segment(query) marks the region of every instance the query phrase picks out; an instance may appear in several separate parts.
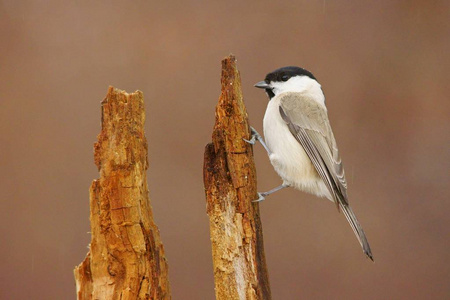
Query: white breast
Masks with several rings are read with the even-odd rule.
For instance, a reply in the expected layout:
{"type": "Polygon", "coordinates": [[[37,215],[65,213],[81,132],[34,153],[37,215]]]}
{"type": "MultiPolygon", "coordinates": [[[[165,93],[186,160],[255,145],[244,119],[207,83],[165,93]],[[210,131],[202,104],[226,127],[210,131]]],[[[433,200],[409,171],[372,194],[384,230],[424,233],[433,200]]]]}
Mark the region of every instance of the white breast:
{"type": "Polygon", "coordinates": [[[311,193],[320,197],[331,197],[324,183],[318,174],[303,148],[289,130],[288,126],[281,117],[279,110],[279,96],[276,96],[269,101],[263,122],[265,141],[268,147],[271,151],[269,158],[274,168],[282,179],[284,183],[303,191],[311,193]]]}

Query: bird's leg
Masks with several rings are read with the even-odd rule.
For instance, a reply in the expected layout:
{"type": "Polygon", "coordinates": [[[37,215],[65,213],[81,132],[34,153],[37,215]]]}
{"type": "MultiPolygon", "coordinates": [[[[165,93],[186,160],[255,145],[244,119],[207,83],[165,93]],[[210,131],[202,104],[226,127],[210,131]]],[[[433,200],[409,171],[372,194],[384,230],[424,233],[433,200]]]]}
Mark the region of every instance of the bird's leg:
{"type": "Polygon", "coordinates": [[[260,193],[258,193],[259,198],[258,199],[251,201],[254,202],[259,202],[265,200],[265,197],[282,189],[290,186],[290,185],[283,183],[283,184],[270,190],[266,192],[260,193]]]}
{"type": "Polygon", "coordinates": [[[251,138],[250,140],[242,139],[245,141],[253,145],[258,141],[260,142],[270,156],[271,152],[265,143],[261,135],[252,127],[251,128],[251,138]]]}

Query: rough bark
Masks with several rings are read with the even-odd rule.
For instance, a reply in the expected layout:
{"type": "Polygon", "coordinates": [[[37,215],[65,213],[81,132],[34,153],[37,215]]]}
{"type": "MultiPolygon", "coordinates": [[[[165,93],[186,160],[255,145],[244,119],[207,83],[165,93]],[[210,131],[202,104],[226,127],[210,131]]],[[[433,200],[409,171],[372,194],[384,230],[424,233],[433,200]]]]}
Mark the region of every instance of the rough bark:
{"type": "Polygon", "coordinates": [[[94,148],[95,161],[100,173],[100,178],[93,181],[90,190],[90,217],[92,238],[89,251],[84,261],[74,269],[78,299],[171,299],[168,277],[168,267],[158,229],[154,222],[148,192],[146,173],[148,167],[147,152],[147,143],[144,133],[145,113],[143,95],[140,91],[129,94],[123,91],[110,87],[106,97],[102,102],[102,129],[94,148]]]}
{"type": "Polygon", "coordinates": [[[242,95],[240,75],[236,67],[235,57],[230,55],[222,61],[222,91],[216,109],[216,120],[212,136],[212,142],[206,146],[204,160],[204,181],[207,205],[207,211],[210,221],[210,231],[212,246],[216,299],[271,299],[270,289],[263,245],[262,225],[260,219],[258,203],[251,202],[257,198],[256,185],[256,174],[251,145],[245,142],[242,138],[249,139],[250,133],[248,118],[242,95]]]}

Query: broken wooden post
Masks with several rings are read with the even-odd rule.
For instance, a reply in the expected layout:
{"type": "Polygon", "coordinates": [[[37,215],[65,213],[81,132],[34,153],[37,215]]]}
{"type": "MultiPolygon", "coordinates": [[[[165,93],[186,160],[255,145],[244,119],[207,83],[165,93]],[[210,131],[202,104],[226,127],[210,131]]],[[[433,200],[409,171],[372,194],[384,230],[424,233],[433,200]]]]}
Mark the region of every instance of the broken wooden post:
{"type": "Polygon", "coordinates": [[[146,172],[148,167],[147,152],[147,143],[144,132],[145,113],[143,95],[140,91],[129,94],[124,91],[109,87],[106,97],[102,102],[102,129],[95,144],[95,161],[100,173],[100,178],[93,181],[90,190],[90,218],[92,238],[89,251],[84,261],[74,269],[78,299],[171,299],[168,277],[168,267],[158,228],[154,222],[148,192],[146,172]]]}
{"type": "Polygon", "coordinates": [[[216,299],[271,299],[270,289],[263,245],[262,225],[260,219],[258,203],[251,202],[257,198],[256,185],[256,174],[251,145],[245,142],[243,138],[250,139],[250,131],[248,118],[242,95],[240,76],[236,66],[236,58],[231,55],[222,60],[222,75],[221,79],[222,91],[216,109],[216,119],[212,137],[212,142],[206,146],[204,160],[204,181],[207,205],[207,211],[210,221],[210,231],[214,271],[216,299]]]}

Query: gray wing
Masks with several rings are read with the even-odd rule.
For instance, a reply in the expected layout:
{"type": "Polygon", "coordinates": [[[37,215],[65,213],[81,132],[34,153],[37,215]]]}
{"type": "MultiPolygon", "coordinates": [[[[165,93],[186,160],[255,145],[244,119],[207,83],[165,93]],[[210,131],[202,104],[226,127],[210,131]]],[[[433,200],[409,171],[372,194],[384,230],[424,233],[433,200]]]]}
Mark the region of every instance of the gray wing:
{"type": "Polygon", "coordinates": [[[287,124],[292,134],[302,146],[329,190],[336,204],[348,204],[346,191],[347,187],[344,171],[334,136],[330,126],[326,109],[311,98],[298,93],[288,93],[280,98],[280,113],[283,119],[287,124]]]}
{"type": "Polygon", "coordinates": [[[281,116],[286,123],[290,131],[297,140],[302,146],[318,172],[331,194],[336,205],[341,208],[345,216],[352,228],[362,247],[365,254],[373,261],[373,258],[370,247],[363,229],[349,205],[346,192],[347,186],[343,166],[338,151],[334,136],[330,126],[326,109],[319,104],[313,99],[298,93],[288,93],[280,98],[280,105],[279,109],[281,116]]]}

